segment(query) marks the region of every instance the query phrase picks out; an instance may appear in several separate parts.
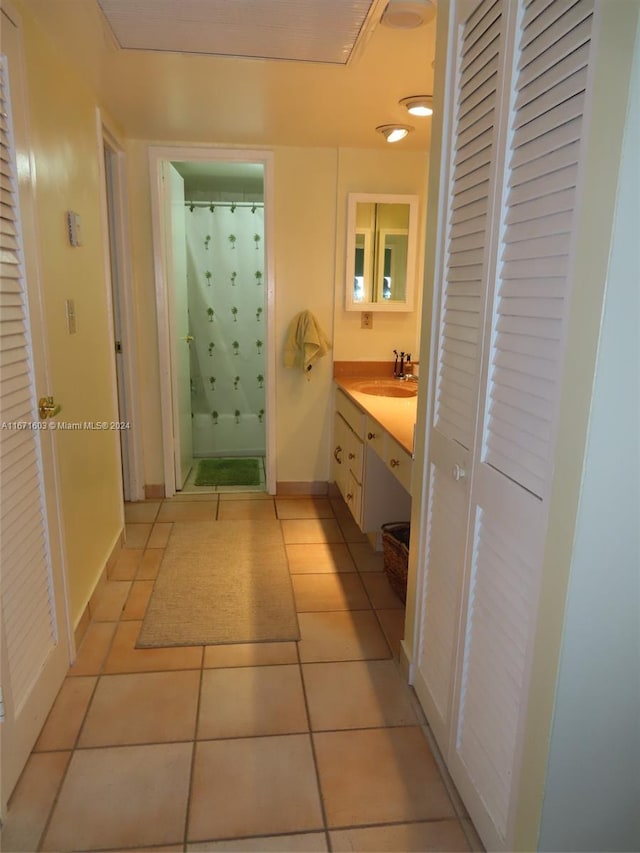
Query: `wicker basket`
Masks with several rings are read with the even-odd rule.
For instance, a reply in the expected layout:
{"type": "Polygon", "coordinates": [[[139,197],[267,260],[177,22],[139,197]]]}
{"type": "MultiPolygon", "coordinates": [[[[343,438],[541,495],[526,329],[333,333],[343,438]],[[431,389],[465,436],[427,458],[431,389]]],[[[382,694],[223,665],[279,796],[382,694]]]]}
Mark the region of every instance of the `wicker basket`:
{"type": "Polygon", "coordinates": [[[381,525],[382,537],[384,568],[391,586],[402,602],[406,604],[406,597],[410,532],[410,524],[406,522],[394,522],[381,525]]]}

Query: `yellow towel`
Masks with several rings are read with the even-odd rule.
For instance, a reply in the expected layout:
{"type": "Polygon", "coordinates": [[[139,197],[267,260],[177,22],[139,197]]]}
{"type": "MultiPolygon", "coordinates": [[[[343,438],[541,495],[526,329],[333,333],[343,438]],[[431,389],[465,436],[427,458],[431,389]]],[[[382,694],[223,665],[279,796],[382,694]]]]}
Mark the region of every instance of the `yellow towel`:
{"type": "Polygon", "coordinates": [[[330,342],[313,314],[309,311],[303,311],[294,317],[289,327],[284,348],[284,366],[291,368],[299,365],[307,374],[319,358],[327,354],[331,346],[330,342]]]}

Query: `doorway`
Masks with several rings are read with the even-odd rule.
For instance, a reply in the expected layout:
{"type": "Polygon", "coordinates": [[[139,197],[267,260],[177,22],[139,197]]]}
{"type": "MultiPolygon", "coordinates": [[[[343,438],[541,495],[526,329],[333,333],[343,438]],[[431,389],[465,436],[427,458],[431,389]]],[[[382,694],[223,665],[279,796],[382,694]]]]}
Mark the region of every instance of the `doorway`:
{"type": "Polygon", "coordinates": [[[266,152],[224,151],[205,149],[150,149],[161,377],[165,494],[217,486],[214,481],[201,483],[205,460],[229,459],[229,466],[240,466],[240,460],[252,460],[261,475],[248,487],[273,493],[275,487],[273,402],[274,398],[274,360],[272,342],[273,306],[270,241],[271,225],[270,217],[271,157],[266,152]]]}
{"type": "Polygon", "coordinates": [[[138,501],[144,499],[142,464],[142,452],[140,444],[137,381],[137,361],[133,323],[133,309],[130,282],[125,166],[123,149],[115,136],[106,126],[98,110],[97,131],[101,146],[101,157],[105,244],[108,248],[105,261],[107,288],[107,300],[111,308],[114,355],[115,389],[118,407],[118,421],[128,425],[119,431],[124,501],[138,501]]]}

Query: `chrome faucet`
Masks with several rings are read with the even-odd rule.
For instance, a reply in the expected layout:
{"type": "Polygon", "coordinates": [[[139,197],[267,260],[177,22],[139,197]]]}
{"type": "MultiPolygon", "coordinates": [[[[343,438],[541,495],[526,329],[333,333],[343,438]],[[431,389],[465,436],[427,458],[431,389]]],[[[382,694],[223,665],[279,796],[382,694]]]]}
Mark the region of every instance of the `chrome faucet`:
{"type": "Polygon", "coordinates": [[[393,374],[397,378],[401,380],[409,379],[410,374],[404,374],[405,360],[407,364],[411,361],[411,354],[402,351],[399,353],[394,349],[395,360],[393,374]]]}

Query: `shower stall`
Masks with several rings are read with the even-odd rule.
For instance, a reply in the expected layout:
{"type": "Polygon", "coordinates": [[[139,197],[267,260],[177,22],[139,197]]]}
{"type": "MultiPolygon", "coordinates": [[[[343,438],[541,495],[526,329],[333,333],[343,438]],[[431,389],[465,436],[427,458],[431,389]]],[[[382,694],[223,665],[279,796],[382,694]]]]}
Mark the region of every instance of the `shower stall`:
{"type": "Polygon", "coordinates": [[[194,458],[221,456],[265,456],[265,343],[266,339],[264,245],[264,208],[262,192],[197,190],[185,182],[185,222],[187,254],[187,285],[193,453],[194,458]]]}

